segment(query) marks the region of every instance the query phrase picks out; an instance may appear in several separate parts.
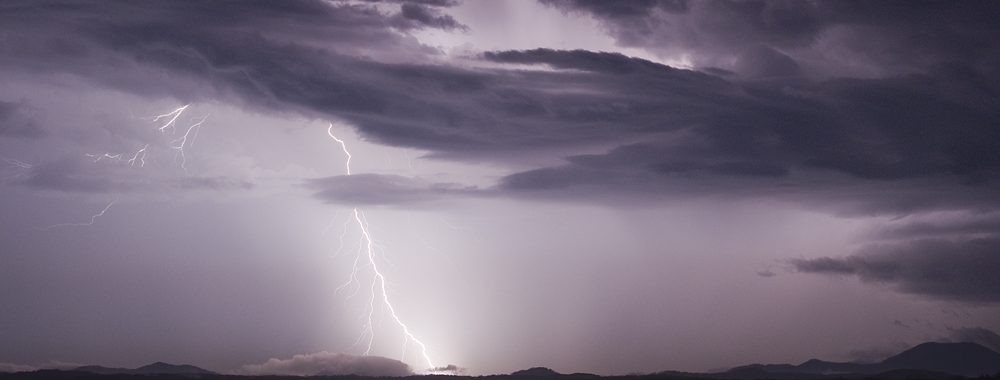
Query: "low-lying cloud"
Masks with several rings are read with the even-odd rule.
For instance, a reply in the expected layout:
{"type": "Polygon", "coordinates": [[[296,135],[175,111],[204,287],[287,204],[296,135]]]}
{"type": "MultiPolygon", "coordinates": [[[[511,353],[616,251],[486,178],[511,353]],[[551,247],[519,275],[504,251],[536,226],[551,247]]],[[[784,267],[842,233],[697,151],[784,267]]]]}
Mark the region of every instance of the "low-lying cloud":
{"type": "Polygon", "coordinates": [[[340,353],[332,353],[324,351],[310,354],[300,354],[288,359],[272,358],[262,364],[252,364],[243,366],[239,372],[246,375],[284,375],[303,376],[326,375],[351,375],[381,377],[395,377],[408,376],[413,374],[409,366],[401,361],[378,356],[362,356],[340,353]]]}
{"type": "Polygon", "coordinates": [[[982,303],[1000,303],[1000,257],[1000,238],[984,238],[967,240],[923,239],[898,243],[873,244],[852,255],[838,258],[830,257],[791,260],[791,264],[798,272],[805,273],[849,276],[859,278],[862,282],[885,284],[899,291],[942,299],[982,303]]]}
{"type": "Polygon", "coordinates": [[[355,205],[405,205],[485,195],[486,193],[476,188],[449,183],[434,183],[415,178],[393,175],[385,175],[365,173],[359,174],[327,177],[308,180],[305,186],[316,191],[313,196],[327,203],[333,203],[355,205]]]}
{"type": "Polygon", "coordinates": [[[37,368],[32,366],[12,363],[6,363],[0,362],[0,373],[26,372],[31,371],[37,370],[37,368]]]}

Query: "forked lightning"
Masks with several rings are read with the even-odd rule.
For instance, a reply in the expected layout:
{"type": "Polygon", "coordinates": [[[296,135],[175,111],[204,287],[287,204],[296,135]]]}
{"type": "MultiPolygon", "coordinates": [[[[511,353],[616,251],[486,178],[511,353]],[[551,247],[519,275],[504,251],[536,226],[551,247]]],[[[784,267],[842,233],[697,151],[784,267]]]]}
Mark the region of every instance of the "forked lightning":
{"type": "MultiPolygon", "coordinates": [[[[363,255],[367,262],[366,266],[371,268],[373,275],[371,287],[371,297],[369,301],[368,319],[355,346],[367,335],[368,343],[365,354],[371,354],[374,336],[373,318],[376,299],[380,299],[382,304],[386,307],[393,321],[401,328],[404,338],[404,357],[406,345],[411,341],[419,347],[422,356],[430,369],[436,368],[428,354],[426,345],[416,337],[398,315],[390,299],[387,289],[386,279],[384,275],[379,269],[375,253],[376,245],[368,227],[362,211],[355,207],[352,212],[351,217],[361,231],[361,246],[348,282],[338,290],[357,281],[358,262],[363,255]]],[[[352,157],[344,141],[333,134],[333,126],[331,122],[327,131],[329,136],[340,145],[347,158],[345,166],[347,175],[351,175],[350,162],[352,157]]]]}

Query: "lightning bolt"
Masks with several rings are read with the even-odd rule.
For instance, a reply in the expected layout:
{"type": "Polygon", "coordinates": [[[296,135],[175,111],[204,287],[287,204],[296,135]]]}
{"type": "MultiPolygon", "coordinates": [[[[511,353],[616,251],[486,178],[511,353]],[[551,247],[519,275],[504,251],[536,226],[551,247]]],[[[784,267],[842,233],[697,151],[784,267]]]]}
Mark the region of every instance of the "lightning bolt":
{"type": "Polygon", "coordinates": [[[56,228],[62,227],[81,226],[90,226],[94,224],[98,218],[104,215],[118,200],[117,198],[109,203],[101,210],[97,213],[91,216],[90,220],[88,222],[74,223],[66,223],[54,224],[39,229],[43,230],[50,230],[56,228]]]}
{"type": "Polygon", "coordinates": [[[338,143],[339,143],[342,149],[347,157],[345,164],[346,168],[346,174],[351,175],[350,163],[352,158],[352,156],[348,150],[344,141],[338,138],[334,135],[332,130],[334,126],[330,122],[327,132],[330,137],[338,143]]]}
{"type": "Polygon", "coordinates": [[[33,164],[16,159],[2,158],[8,164],[8,168],[13,170],[15,172],[4,179],[6,180],[11,180],[22,177],[29,171],[33,168],[33,164]]]}
{"type": "MultiPolygon", "coordinates": [[[[358,262],[363,255],[367,261],[366,266],[371,268],[374,275],[371,285],[371,295],[369,302],[367,321],[358,340],[355,345],[361,342],[363,337],[368,336],[368,342],[365,355],[370,354],[373,347],[374,331],[373,320],[376,301],[380,300],[394,321],[402,331],[404,337],[403,348],[404,357],[407,343],[412,342],[418,346],[421,354],[430,369],[436,368],[428,354],[426,345],[414,335],[410,329],[399,316],[389,297],[386,278],[379,268],[376,258],[376,244],[368,227],[366,219],[362,211],[356,207],[352,209],[351,217],[361,232],[361,245],[349,281],[340,287],[337,292],[357,280],[358,262]]],[[[336,137],[333,132],[333,126],[331,122],[326,133],[340,145],[347,158],[345,166],[347,175],[351,175],[350,162],[352,157],[344,141],[336,137]]]]}
{"type": "Polygon", "coordinates": [[[169,128],[172,132],[176,124],[175,123],[178,118],[191,104],[187,104],[168,113],[154,116],[152,119],[153,122],[157,122],[161,119],[168,119],[166,123],[157,129],[162,133],[165,133],[169,128]]]}
{"type": "Polygon", "coordinates": [[[138,158],[140,167],[144,167],[147,150],[149,148],[149,144],[145,144],[142,148],[138,150],[133,154],[132,158],[127,160],[127,161],[130,166],[135,166],[138,158]]]}
{"type": "MultiPolygon", "coordinates": [[[[124,162],[131,167],[139,166],[141,168],[145,166],[150,144],[146,144],[132,153],[130,157],[123,153],[117,153],[113,154],[109,152],[84,155],[94,163],[102,161],[124,162]]],[[[169,147],[177,152],[180,158],[180,166],[187,175],[185,148],[192,146],[202,125],[208,117],[208,114],[198,119],[186,129],[183,135],[170,141],[169,147]]],[[[191,104],[186,104],[167,113],[154,116],[148,119],[155,123],[161,120],[167,121],[156,129],[162,133],[170,132],[173,136],[176,131],[176,126],[179,118],[191,104]]],[[[117,198],[109,203],[99,212],[91,216],[89,222],[77,223],[61,223],[48,226],[38,229],[47,230],[60,227],[77,226],[89,226],[94,224],[98,218],[104,215],[117,201],[117,198]]],[[[32,165],[18,160],[3,159],[11,166],[23,170],[31,169],[32,165]]]]}
{"type": "Polygon", "coordinates": [[[137,163],[142,168],[145,164],[145,160],[149,144],[144,144],[144,146],[133,153],[130,158],[126,158],[126,154],[120,153],[112,154],[108,152],[101,154],[83,154],[93,162],[97,163],[103,160],[107,160],[117,162],[125,161],[130,167],[134,167],[137,163]]]}
{"type": "Polygon", "coordinates": [[[29,163],[20,160],[14,159],[3,158],[3,160],[9,164],[12,167],[23,169],[29,169],[33,167],[33,165],[29,163]]]}
{"type": "MultiPolygon", "coordinates": [[[[201,118],[196,122],[188,127],[184,134],[180,137],[171,141],[170,147],[178,152],[181,160],[180,166],[187,175],[185,151],[186,146],[193,145],[194,141],[201,126],[208,117],[207,115],[201,118]],[[192,130],[194,134],[192,137],[192,130]]],[[[188,106],[184,106],[185,109],[188,106]]]]}
{"type": "Polygon", "coordinates": [[[89,158],[96,163],[103,160],[107,159],[108,160],[119,161],[123,158],[121,154],[115,154],[106,153],[102,154],[85,154],[85,156],[89,158]]]}

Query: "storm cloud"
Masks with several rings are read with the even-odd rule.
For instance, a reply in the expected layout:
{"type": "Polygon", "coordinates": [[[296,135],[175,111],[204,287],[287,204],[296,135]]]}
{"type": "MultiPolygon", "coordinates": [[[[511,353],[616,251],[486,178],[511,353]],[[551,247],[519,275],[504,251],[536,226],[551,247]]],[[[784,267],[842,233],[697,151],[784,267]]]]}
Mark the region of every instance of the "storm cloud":
{"type": "Polygon", "coordinates": [[[758,77],[760,65],[747,66],[746,61],[755,61],[769,68],[762,72],[794,73],[799,65],[810,77],[885,77],[926,72],[936,67],[953,66],[986,71],[994,76],[998,57],[995,38],[999,28],[993,20],[1000,12],[1000,7],[990,1],[975,1],[953,4],[931,1],[902,2],[826,1],[822,2],[650,0],[611,5],[589,0],[546,0],[542,2],[568,12],[586,14],[600,21],[620,45],[648,48],[665,57],[684,56],[698,67],[719,67],[736,71],[746,77],[758,77]]]}
{"type": "Polygon", "coordinates": [[[0,136],[27,138],[39,138],[45,136],[45,131],[32,120],[32,112],[31,107],[21,102],[8,102],[0,100],[0,136]]]}
{"type": "Polygon", "coordinates": [[[996,275],[1000,269],[1000,239],[986,238],[963,241],[955,241],[936,239],[925,239],[896,244],[876,244],[865,248],[855,254],[840,258],[825,257],[791,260],[792,265],[798,272],[857,277],[863,282],[885,284],[903,292],[924,295],[942,299],[975,302],[1000,302],[1000,279],[996,275]]]}
{"type": "Polygon", "coordinates": [[[413,374],[408,365],[397,360],[376,356],[361,356],[338,353],[323,352],[296,355],[288,359],[272,358],[263,363],[247,365],[242,368],[241,374],[254,375],[262,375],[327,376],[350,375],[380,377],[395,377],[408,376],[413,374]]]}
{"type": "MultiPolygon", "coordinates": [[[[817,349],[829,353],[914,339],[924,326],[981,326],[987,330],[956,329],[954,339],[991,340],[1000,298],[1000,69],[1000,4],[986,1],[945,2],[590,0],[499,1],[417,0],[363,1],[13,1],[0,2],[0,138],[5,212],[0,213],[0,295],[13,312],[0,315],[12,345],[0,347],[2,362],[39,363],[52,359],[133,365],[176,358],[249,374],[351,374],[407,376],[412,369],[390,358],[316,352],[353,343],[372,297],[334,297],[345,280],[368,281],[350,255],[361,243],[341,229],[344,209],[363,208],[379,238],[377,259],[400,315],[440,363],[459,363],[441,371],[510,372],[527,363],[602,373],[716,368],[730,361],[788,361],[817,349]],[[182,153],[176,138],[201,119],[197,145],[182,153]],[[179,107],[186,111],[169,131],[156,116],[179,107]],[[838,288],[819,276],[861,281],[865,290],[838,288]],[[118,197],[121,201],[93,223],[64,223],[87,218],[118,197]],[[970,309],[967,321],[957,313],[938,313],[949,307],[970,309]],[[84,350],[97,336],[107,340],[101,350],[84,350]],[[786,263],[797,275],[784,274],[775,263],[786,263]]],[[[369,330],[373,354],[397,355],[400,334],[382,324],[369,330]]]]}
{"type": "Polygon", "coordinates": [[[478,188],[461,186],[457,184],[441,183],[432,183],[415,178],[393,175],[366,174],[368,173],[312,179],[306,182],[305,187],[315,190],[314,196],[328,203],[333,203],[351,205],[408,205],[462,198],[487,196],[487,192],[478,188]]]}
{"type": "MultiPolygon", "coordinates": [[[[938,186],[923,197],[957,202],[990,190],[1000,170],[1000,131],[992,127],[999,116],[997,74],[977,65],[932,65],[912,73],[875,77],[746,81],[707,71],[686,70],[614,53],[546,49],[486,52],[466,65],[435,62],[438,51],[393,33],[393,19],[401,17],[446,29],[454,27],[430,14],[439,8],[406,2],[396,14],[373,6],[292,2],[260,8],[250,3],[166,3],[158,13],[143,12],[127,2],[113,5],[138,16],[119,20],[84,4],[58,4],[10,3],[3,14],[14,36],[0,65],[21,70],[70,73],[106,86],[145,95],[165,95],[187,100],[212,97],[232,100],[254,109],[268,109],[350,121],[362,135],[380,143],[428,150],[431,156],[456,160],[516,160],[524,152],[603,148],[607,153],[568,156],[566,165],[514,173],[499,182],[498,190],[529,190],[535,188],[579,188],[582,197],[592,200],[635,188],[647,188],[646,194],[673,193],[677,187],[699,192],[706,186],[723,196],[743,194],[745,188],[760,188],[760,195],[795,187],[801,195],[824,190],[831,181],[846,189],[876,189],[871,193],[856,190],[858,199],[867,199],[892,181],[925,180],[938,186]],[[137,82],[151,70],[160,73],[161,86],[137,82]]],[[[559,6],[585,10],[609,21],[696,13],[703,8],[724,8],[755,30],[746,37],[780,46],[809,45],[829,26],[825,14],[856,14],[861,11],[813,9],[811,4],[790,6],[716,3],[638,3],[624,7],[562,2],[559,6]]],[[[796,62],[763,44],[738,63],[763,76],[788,76],[798,71],[796,62]]],[[[912,23],[902,21],[884,27],[908,31],[912,23]]],[[[957,11],[948,17],[969,16],[971,26],[981,17],[957,11]]],[[[994,51],[994,44],[985,41],[981,51],[994,51]]],[[[920,208],[917,200],[906,206],[920,208]]]]}

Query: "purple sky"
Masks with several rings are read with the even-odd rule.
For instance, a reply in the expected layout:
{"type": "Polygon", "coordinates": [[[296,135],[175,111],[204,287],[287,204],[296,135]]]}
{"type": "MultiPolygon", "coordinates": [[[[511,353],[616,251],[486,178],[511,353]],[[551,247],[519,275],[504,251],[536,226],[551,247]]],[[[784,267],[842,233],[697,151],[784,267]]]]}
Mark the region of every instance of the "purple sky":
{"type": "Polygon", "coordinates": [[[473,374],[503,373],[539,365],[562,371],[613,374],[671,369],[703,371],[756,362],[800,362],[808,359],[875,360],[924,341],[1000,341],[1000,88],[1000,2],[572,1],[399,0],[395,1],[195,1],[110,2],[6,1],[0,8],[0,371],[90,364],[133,367],[156,361],[187,363],[226,373],[423,373],[427,366],[415,341],[406,339],[381,298],[352,210],[362,209],[393,309],[438,365],[454,364],[473,374]],[[342,147],[328,135],[328,128],[351,150],[350,176],[342,147]]]}

